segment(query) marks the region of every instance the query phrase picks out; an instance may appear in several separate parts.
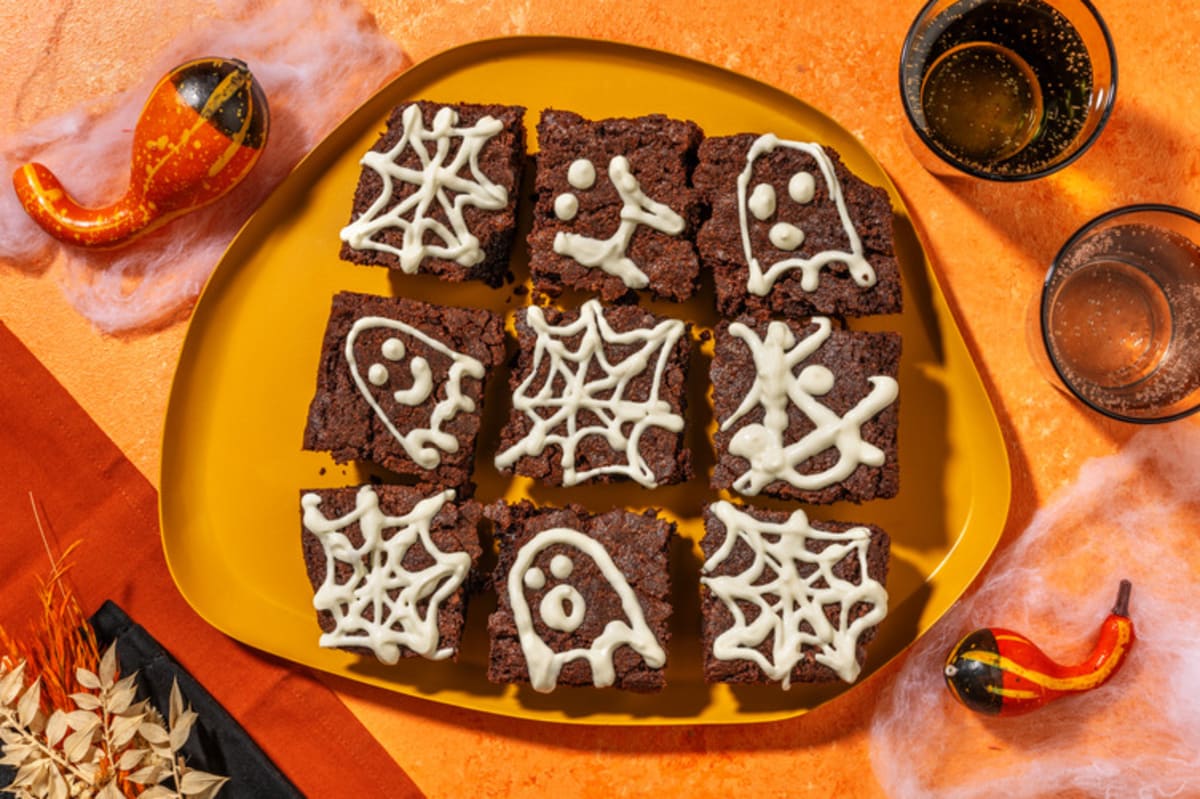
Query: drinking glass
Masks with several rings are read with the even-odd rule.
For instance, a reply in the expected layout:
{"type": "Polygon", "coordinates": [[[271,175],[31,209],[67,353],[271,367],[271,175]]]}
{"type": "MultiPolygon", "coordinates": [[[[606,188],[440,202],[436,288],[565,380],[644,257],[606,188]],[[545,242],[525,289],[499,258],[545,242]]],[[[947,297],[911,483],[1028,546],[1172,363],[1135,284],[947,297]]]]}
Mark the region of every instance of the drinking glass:
{"type": "Polygon", "coordinates": [[[1114,419],[1131,422],[1160,422],[1180,418],[1200,408],[1200,215],[1168,205],[1136,205],[1115,209],[1089,222],[1066,242],[1049,268],[1041,296],[1040,324],[1045,353],[1063,387],[1090,407],[1114,419]]]}
{"type": "Polygon", "coordinates": [[[969,176],[1000,181],[1021,181],[1043,177],[1071,163],[1093,143],[1106,123],[1116,97],[1117,67],[1111,37],[1100,15],[1088,0],[929,0],[912,24],[902,48],[900,64],[900,92],[912,128],[906,132],[910,145],[927,170],[942,176],[969,176]]]}

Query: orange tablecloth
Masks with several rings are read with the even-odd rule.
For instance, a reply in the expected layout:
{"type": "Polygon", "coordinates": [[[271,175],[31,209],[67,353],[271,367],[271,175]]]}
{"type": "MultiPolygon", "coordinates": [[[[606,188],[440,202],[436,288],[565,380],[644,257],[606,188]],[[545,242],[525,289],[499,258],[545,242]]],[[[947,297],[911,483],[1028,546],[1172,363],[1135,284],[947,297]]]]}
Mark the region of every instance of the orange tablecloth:
{"type": "MultiPolygon", "coordinates": [[[[949,185],[923,172],[903,142],[904,117],[896,93],[896,67],[903,34],[921,2],[767,0],[754,5],[710,0],[552,4],[515,0],[483,0],[473,4],[364,0],[380,25],[415,61],[470,40],[508,34],[560,34],[601,38],[654,47],[729,67],[788,91],[829,114],[862,139],[899,185],[991,393],[1007,437],[1013,472],[1013,500],[1006,536],[1021,531],[1041,499],[1073,478],[1082,460],[1114,451],[1133,431],[1087,413],[1045,383],[1026,349],[1025,320],[1047,264],[1062,241],[1087,218],[1119,204],[1154,201],[1200,208],[1200,104],[1200,71],[1186,67],[1200,51],[1200,8],[1190,0],[1159,2],[1152,13],[1136,0],[1098,0],[1117,46],[1121,72],[1116,110],[1097,145],[1070,169],[1050,178],[1026,185],[949,185]]],[[[544,725],[455,710],[345,682],[332,682],[341,697],[423,790],[432,795],[533,795],[570,787],[584,793],[728,794],[751,785],[761,795],[882,796],[870,772],[866,732],[874,704],[895,666],[865,686],[803,718],[760,726],[618,730],[544,725]]],[[[87,96],[107,94],[136,82],[153,51],[189,23],[191,0],[29,0],[0,9],[0,24],[9,34],[1,63],[0,133],[20,129],[87,96]]],[[[182,323],[148,335],[112,339],[96,333],[61,297],[53,267],[38,275],[0,264],[0,317],[76,398],[148,479],[157,481],[160,432],[172,370],[186,329],[182,323]]]]}

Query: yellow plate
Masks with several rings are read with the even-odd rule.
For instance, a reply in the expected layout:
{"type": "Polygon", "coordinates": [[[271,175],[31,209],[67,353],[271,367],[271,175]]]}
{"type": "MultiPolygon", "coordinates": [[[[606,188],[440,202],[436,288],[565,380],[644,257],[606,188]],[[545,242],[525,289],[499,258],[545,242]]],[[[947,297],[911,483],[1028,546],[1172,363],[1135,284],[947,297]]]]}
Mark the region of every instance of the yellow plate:
{"type": "MultiPolygon", "coordinates": [[[[673,552],[676,605],[665,692],[649,696],[597,689],[560,689],[548,695],[486,682],[486,616],[495,599],[474,603],[459,663],[408,660],[392,667],[321,647],[300,548],[300,489],[358,483],[367,472],[300,449],[330,298],[338,290],[354,290],[511,311],[526,301],[511,288],[454,285],[340,262],[338,232],[347,221],[362,154],[374,143],[390,107],[409,99],[525,105],[530,133],[542,108],[557,107],[596,117],[661,113],[697,121],[709,135],[770,131],[790,139],[819,141],[836,149],[854,173],[888,190],[896,215],[897,246],[905,285],[905,312],[853,326],[900,330],[905,340],[901,371],[901,494],[893,500],[812,510],[815,516],[879,524],[892,535],[891,610],[869,652],[866,676],[914,641],[953,603],[987,560],[1002,531],[1010,499],[1010,476],[1003,441],[987,395],[929,267],[898,192],[880,166],[852,135],[819,111],[775,89],[713,66],[634,47],[563,38],[516,38],[471,44],[442,54],[408,70],[351,116],[283,182],[232,243],[197,305],[171,393],[164,434],[160,507],[165,555],[180,591],[208,622],[244,643],[315,668],[429,700],[531,719],[613,724],[758,722],[801,714],[849,689],[848,685],[734,688],[704,685],[700,671],[697,583],[701,507],[716,496],[706,486],[712,411],[704,396],[708,355],[694,359],[691,445],[701,476],[684,486],[648,491],[635,486],[547,489],[501,478],[490,464],[504,407],[502,389],[486,418],[477,467],[480,500],[531,495],[541,503],[580,501],[593,508],[657,506],[677,521],[683,538],[673,552]]],[[[703,326],[715,323],[711,287],[684,306],[650,302],[657,311],[686,317],[703,326]]],[[[526,253],[519,246],[512,265],[519,279],[528,275],[526,253]]]]}

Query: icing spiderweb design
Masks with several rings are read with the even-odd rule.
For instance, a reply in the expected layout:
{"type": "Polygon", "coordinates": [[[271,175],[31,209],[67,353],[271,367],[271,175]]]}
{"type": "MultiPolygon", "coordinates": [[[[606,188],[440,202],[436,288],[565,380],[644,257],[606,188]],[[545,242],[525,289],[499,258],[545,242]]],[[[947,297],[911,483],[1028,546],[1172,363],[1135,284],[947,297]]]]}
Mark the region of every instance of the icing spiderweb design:
{"type": "Polygon", "coordinates": [[[463,212],[468,205],[487,210],[502,210],[508,203],[508,189],[491,181],[478,166],[480,153],[487,142],[504,128],[502,122],[488,115],[469,127],[459,127],[457,111],[446,106],[437,111],[431,128],[425,129],[419,105],[411,104],[402,113],[403,130],[399,141],[387,152],[368,151],[360,164],[377,172],[382,180],[382,190],[365,212],[341,231],[341,239],[357,250],[370,249],[389,253],[399,258],[401,270],[411,275],[426,256],[454,261],[463,266],[474,266],[485,259],[478,238],[469,231],[463,212]],[[402,246],[397,248],[375,236],[390,227],[402,230],[402,246]],[[419,170],[396,163],[406,148],[411,148],[422,166],[419,170]],[[414,186],[416,190],[389,208],[403,183],[414,186]],[[449,226],[429,215],[435,204],[445,212],[449,226]],[[440,240],[442,244],[425,244],[426,233],[440,240]],[[461,173],[469,168],[469,177],[461,173]]]}
{"type": "Polygon", "coordinates": [[[868,377],[872,390],[841,417],[817,399],[832,390],[836,378],[831,369],[814,363],[794,373],[796,367],[820,348],[831,335],[831,321],[826,317],[813,317],[818,329],[800,341],[784,322],[772,321],[762,339],[749,327],[739,322],[729,326],[729,334],[743,341],[752,355],[756,372],[754,382],[736,411],[721,423],[721,431],[727,431],[745,415],[760,406],[763,410],[763,422],[744,425],[732,436],[727,451],[748,461],[750,467],[735,480],[732,487],[744,495],[756,495],[772,482],[782,480],[801,490],[818,490],[848,478],[860,464],[879,466],[885,462],[885,453],[862,438],[862,427],[898,397],[898,382],[887,375],[868,377]],[[814,429],[795,442],[785,444],[789,402],[799,408],[815,425],[814,429]],[[823,471],[803,473],[796,468],[816,455],[832,448],[837,450],[838,460],[823,471]]]}
{"type": "Polygon", "coordinates": [[[327,519],[319,510],[321,497],[313,492],[302,496],[303,526],[319,539],[326,557],[325,579],[314,595],[313,604],[316,610],[330,612],[336,628],[320,636],[321,647],[360,647],[372,650],[381,662],[392,665],[400,660],[401,646],[432,660],[443,660],[454,654],[451,648],[439,648],[438,614],[441,604],[457,591],[470,570],[471,558],[467,552],[441,552],[431,537],[431,523],[445,503],[453,499],[456,492],[448,490],[421,500],[409,513],[396,517],[383,514],[375,490],[369,484],[358,491],[355,510],[339,518],[327,519]],[[431,564],[412,572],[401,565],[413,545],[421,547],[431,564]],[[357,546],[345,530],[357,523],[363,541],[357,546]],[[340,582],[336,573],[339,565],[352,569],[350,578],[340,582]]]}
{"type": "Polygon", "coordinates": [[[538,306],[528,308],[527,322],[537,335],[531,371],[513,394],[513,410],[524,413],[532,424],[528,435],[495,457],[497,469],[509,468],[521,457],[541,454],[547,446],[556,445],[562,449],[563,486],[571,486],[603,474],[621,474],[647,487],[655,487],[658,480],[638,448],[645,430],[657,426],[673,432],[683,431],[684,421],[659,394],[672,351],[686,329],[681,320],[665,319],[652,328],[617,332],[608,324],[599,301],[590,300],[582,305],[578,319],[565,325],[551,326],[538,306]],[[581,470],[575,465],[578,444],[589,436],[602,436],[615,451],[624,454],[625,462],[581,470]],[[628,397],[631,382],[652,366],[654,373],[648,396],[641,400],[628,397]],[[635,345],[637,349],[616,363],[610,361],[604,345],[635,345]],[[574,350],[569,347],[568,341],[577,335],[581,337],[574,350]],[[539,374],[545,378],[535,391],[534,383],[539,374]]]}
{"type": "Polygon", "coordinates": [[[721,547],[703,564],[701,581],[725,606],[734,618],[731,626],[715,638],[712,655],[723,660],[745,659],[755,662],[770,679],[789,689],[792,670],[813,650],[815,661],[832,669],[841,679],[852,683],[860,673],[857,652],[859,637],[886,617],[888,597],[884,586],[869,576],[867,558],[872,533],[865,527],[855,527],[843,532],[822,531],[811,527],[804,512],[797,509],[783,524],[758,520],[728,502],[718,501],[711,508],[726,530],[721,547]],[[712,576],[740,543],[752,550],[755,559],[745,571],[731,575],[712,576]],[[857,560],[857,583],[839,576],[834,568],[847,557],[857,560]],[[858,602],[871,606],[865,614],[851,620],[851,611],[858,602]],[[838,606],[837,622],[831,622],[825,613],[826,606],[838,606]],[[829,542],[817,552],[810,551],[807,544],[811,542],[829,542]],[[769,655],[759,651],[760,645],[771,640],[769,655]]]}

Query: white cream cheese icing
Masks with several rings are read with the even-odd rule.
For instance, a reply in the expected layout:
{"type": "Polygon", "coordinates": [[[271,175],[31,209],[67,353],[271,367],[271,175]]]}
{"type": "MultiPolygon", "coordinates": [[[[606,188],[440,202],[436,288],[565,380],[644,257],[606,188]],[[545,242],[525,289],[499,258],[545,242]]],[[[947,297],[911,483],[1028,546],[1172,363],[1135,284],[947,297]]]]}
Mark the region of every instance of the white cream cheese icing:
{"type": "Polygon", "coordinates": [[[366,211],[341,230],[340,239],[356,250],[372,249],[397,256],[402,272],[415,273],[421,261],[427,257],[450,260],[467,267],[480,263],[485,258],[478,239],[469,231],[463,212],[468,205],[495,212],[508,206],[508,189],[493,182],[481,169],[478,157],[488,141],[503,130],[503,122],[487,115],[469,127],[458,125],[458,113],[450,106],[438,109],[431,128],[425,128],[419,105],[411,104],[402,111],[402,136],[388,152],[368,151],[359,162],[379,174],[383,187],[366,211]],[[397,248],[377,237],[382,231],[394,228],[402,231],[402,245],[397,248]],[[410,147],[421,163],[419,170],[396,163],[403,152],[410,147]],[[393,206],[393,199],[403,183],[415,186],[415,191],[393,206]],[[437,206],[443,210],[450,225],[437,220],[430,212],[437,206]],[[441,243],[427,243],[427,238],[437,239],[441,243]]]}
{"type": "Polygon", "coordinates": [[[318,539],[325,555],[325,578],[314,594],[313,608],[330,613],[336,626],[319,638],[321,647],[361,647],[369,649],[385,664],[398,663],[402,646],[428,659],[440,660],[452,656],[452,649],[440,646],[437,616],[442,605],[460,587],[470,570],[471,558],[466,552],[442,552],[431,537],[431,524],[446,502],[453,500],[456,492],[449,490],[420,500],[408,514],[390,517],[381,510],[378,496],[370,484],[358,490],[354,511],[330,520],[320,510],[321,497],[314,492],[302,496],[303,526],[318,539]],[[417,545],[433,563],[414,572],[402,566],[407,552],[417,545]],[[353,575],[340,583],[335,574],[339,565],[351,567],[353,575]],[[363,542],[356,547],[346,531],[357,524],[363,542]]]}
{"type": "Polygon", "coordinates": [[[735,479],[733,488],[744,495],[756,495],[772,482],[780,479],[801,490],[818,490],[847,478],[859,465],[881,466],[886,453],[862,438],[861,427],[898,397],[898,381],[887,375],[870,376],[871,391],[842,417],[817,400],[833,388],[835,377],[827,367],[814,363],[795,373],[796,367],[820,348],[831,335],[831,321],[826,317],[813,317],[818,329],[798,341],[789,327],[781,321],[770,321],[764,339],[743,323],[731,323],[728,333],[746,344],[752,355],[756,379],[737,409],[719,425],[722,431],[729,431],[744,415],[761,406],[763,421],[740,427],[729,442],[728,451],[748,461],[750,467],[735,479]],[[785,442],[789,402],[799,408],[816,427],[794,443],[785,442]],[[838,451],[838,461],[821,472],[802,473],[796,468],[812,457],[832,447],[838,451]]]}
{"type": "Polygon", "coordinates": [[[651,328],[617,332],[607,323],[600,301],[590,300],[581,305],[578,320],[562,325],[550,325],[539,306],[528,307],[526,321],[536,335],[531,371],[513,393],[513,408],[527,416],[532,426],[526,436],[494,457],[497,469],[509,468],[522,456],[536,456],[549,446],[560,447],[564,486],[575,485],[602,474],[621,474],[647,487],[656,487],[657,479],[640,450],[641,437],[648,428],[659,427],[678,433],[684,426],[684,420],[660,394],[671,353],[686,329],[683,321],[664,319],[651,328]],[[625,462],[581,470],[576,465],[576,450],[587,436],[601,436],[617,452],[623,455],[625,462]],[[635,400],[625,396],[631,382],[648,369],[653,369],[653,386],[646,400],[635,400]],[[611,361],[605,346],[635,345],[638,349],[617,362],[611,361]],[[567,341],[577,335],[582,335],[574,350],[568,347],[567,341]],[[587,376],[593,364],[602,369],[599,377],[587,376]],[[534,389],[534,381],[541,377],[541,385],[534,389]],[[588,420],[581,420],[581,413],[587,412],[588,420]]]}
{"type": "Polygon", "coordinates": [[[840,533],[812,528],[804,511],[796,509],[784,523],[762,522],[723,499],[710,507],[726,531],[723,542],[702,567],[701,583],[719,598],[733,616],[733,624],[714,639],[712,655],[721,660],[753,660],[771,680],[780,682],[785,690],[790,687],[791,673],[807,651],[815,649],[815,660],[833,670],[843,681],[854,682],[861,671],[856,655],[861,634],[881,621],[888,612],[888,595],[884,586],[869,576],[867,556],[872,534],[867,527],[854,527],[840,533]],[[724,576],[712,575],[739,544],[749,547],[755,557],[751,566],[742,573],[724,576]],[[833,567],[849,556],[858,561],[858,582],[851,582],[836,575],[833,567]],[[866,603],[871,608],[859,618],[850,620],[850,611],[858,603],[866,603]],[[837,622],[831,624],[824,611],[830,604],[839,607],[837,622]],[[806,546],[809,541],[830,542],[819,552],[811,552],[806,546]],[[770,639],[770,655],[765,655],[757,648],[770,639]],[[746,614],[745,605],[753,606],[758,613],[746,614]]]}
{"type": "MultiPolygon", "coordinates": [[[[758,296],[766,296],[780,277],[793,270],[801,271],[801,288],[807,292],[817,291],[821,269],[838,261],[846,264],[855,283],[864,289],[876,283],[875,271],[865,257],[861,240],[850,218],[843,193],[830,159],[818,144],[784,140],[772,134],[765,134],[756,139],[747,152],[746,164],[737,181],[737,202],[743,251],[748,268],[747,291],[758,296]],[[822,251],[808,258],[795,257],[777,261],[765,270],[753,250],[751,240],[749,214],[763,221],[771,215],[759,216],[762,206],[761,199],[751,207],[757,193],[761,197],[758,186],[751,194],[749,188],[755,163],[762,156],[781,147],[793,149],[806,153],[816,160],[830,197],[834,201],[850,246],[846,251],[832,250],[822,251]]],[[[788,194],[796,202],[803,204],[812,201],[815,189],[814,177],[809,173],[800,171],[789,180],[788,194]]],[[[780,236],[780,240],[792,246],[780,247],[772,235],[771,240],[778,250],[793,251],[803,239],[802,231],[799,240],[793,235],[780,236]]]]}
{"type": "MultiPolygon", "coordinates": [[[[456,351],[420,330],[399,320],[376,316],[358,318],[353,324],[344,344],[344,353],[352,378],[365,400],[390,433],[415,463],[426,469],[436,468],[441,462],[441,452],[453,453],[459,450],[458,438],[441,427],[460,412],[472,412],[476,403],[463,392],[463,378],[483,379],[485,372],[483,364],[477,359],[456,351]],[[378,401],[368,384],[381,388],[390,381],[391,370],[382,362],[369,364],[365,380],[355,352],[356,341],[364,331],[378,328],[393,329],[418,340],[451,360],[451,365],[445,377],[445,395],[433,408],[428,427],[418,427],[404,433],[399,430],[378,401]]],[[[430,365],[426,359],[417,356],[410,359],[408,366],[412,379],[410,388],[394,390],[391,394],[397,403],[413,407],[421,405],[434,393],[434,381],[430,365]]],[[[399,338],[391,337],[381,345],[379,354],[388,361],[400,361],[407,353],[407,349],[399,338]]]]}
{"type": "MultiPolygon", "coordinates": [[[[616,677],[613,655],[618,647],[629,646],[640,655],[651,668],[662,668],[666,661],[666,653],[647,624],[640,604],[633,590],[602,544],[578,530],[561,527],[540,531],[519,549],[507,578],[508,597],[533,688],[541,693],[554,690],[563,665],[584,658],[590,665],[594,684],[598,687],[612,686],[616,677]],[[533,565],[538,555],[555,544],[569,546],[594,562],[619,599],[626,618],[609,620],[590,646],[556,652],[537,635],[532,610],[524,592],[525,586],[537,591],[546,584],[544,571],[533,565]],[[531,586],[528,574],[536,571],[531,586]]],[[[542,619],[552,629],[571,633],[581,625],[587,613],[586,601],[577,589],[565,582],[553,587],[537,606],[542,619]]],[[[573,571],[569,557],[560,554],[551,559],[550,572],[559,579],[566,580],[573,571]]]]}
{"type": "MultiPolygon", "coordinates": [[[[582,265],[600,269],[621,279],[626,286],[635,289],[645,288],[649,283],[648,276],[626,253],[638,225],[644,225],[669,235],[680,235],[686,227],[683,218],[668,206],[648,197],[633,174],[628,159],[618,154],[609,161],[608,174],[622,201],[617,230],[606,240],[563,231],[556,234],[553,244],[554,252],[573,259],[582,265]]],[[[587,159],[576,159],[568,169],[568,183],[577,189],[583,190],[591,186],[595,178],[594,166],[587,159]]],[[[572,205],[562,199],[574,195],[562,194],[555,198],[555,213],[563,221],[573,218],[578,208],[578,200],[572,205]],[[560,201],[564,203],[562,211],[574,208],[568,216],[560,212],[560,201]]]]}

